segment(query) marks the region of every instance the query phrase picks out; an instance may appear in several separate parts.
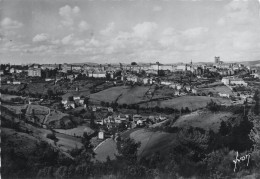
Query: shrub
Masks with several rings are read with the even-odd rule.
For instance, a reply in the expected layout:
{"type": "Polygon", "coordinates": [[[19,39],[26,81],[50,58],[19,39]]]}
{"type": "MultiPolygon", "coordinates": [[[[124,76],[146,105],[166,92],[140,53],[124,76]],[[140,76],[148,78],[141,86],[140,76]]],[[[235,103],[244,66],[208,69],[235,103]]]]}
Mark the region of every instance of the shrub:
{"type": "Polygon", "coordinates": [[[57,139],[55,135],[55,133],[49,133],[45,136],[48,138],[52,140],[56,140],[57,139]]]}

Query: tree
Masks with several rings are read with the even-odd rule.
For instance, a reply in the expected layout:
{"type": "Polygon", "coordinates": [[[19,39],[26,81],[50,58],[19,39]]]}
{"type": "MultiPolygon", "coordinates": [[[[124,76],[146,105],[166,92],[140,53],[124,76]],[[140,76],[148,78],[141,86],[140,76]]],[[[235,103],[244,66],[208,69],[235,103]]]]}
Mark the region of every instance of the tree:
{"type": "Polygon", "coordinates": [[[91,128],[95,128],[95,122],[94,122],[96,118],[93,111],[91,111],[90,122],[90,126],[91,128]]]}
{"type": "Polygon", "coordinates": [[[260,122],[259,117],[255,115],[252,113],[248,115],[249,120],[253,123],[253,127],[250,132],[249,136],[253,143],[254,143],[253,146],[254,144],[254,149],[260,151],[260,122]]]}
{"type": "Polygon", "coordinates": [[[259,103],[259,93],[258,88],[255,93],[253,98],[255,101],[254,109],[254,113],[255,115],[259,115],[259,106],[260,108],[259,103]]]}
{"type": "Polygon", "coordinates": [[[48,88],[47,93],[49,100],[53,95],[54,94],[52,90],[50,88],[49,90],[48,88]]]}
{"type": "Polygon", "coordinates": [[[84,103],[88,108],[89,104],[89,97],[85,97],[87,98],[84,98],[84,103]]]}
{"type": "Polygon", "coordinates": [[[220,105],[219,105],[211,99],[211,100],[207,105],[206,107],[211,111],[215,112],[219,110],[220,109],[220,105]]]}
{"type": "Polygon", "coordinates": [[[222,136],[224,136],[228,135],[231,131],[232,127],[230,123],[226,124],[226,122],[225,121],[221,121],[219,132],[222,136]]]}
{"type": "Polygon", "coordinates": [[[118,155],[116,156],[117,158],[118,159],[122,161],[122,160],[130,164],[132,164],[136,163],[137,159],[137,155],[138,149],[141,145],[141,143],[140,142],[136,143],[133,139],[129,138],[127,138],[122,140],[121,140],[117,142],[118,155]]]}
{"type": "Polygon", "coordinates": [[[131,62],[132,67],[133,66],[138,64],[135,62],[131,62]]]}
{"type": "Polygon", "coordinates": [[[107,104],[103,101],[100,102],[101,106],[103,106],[103,107],[107,104]]]}
{"type": "Polygon", "coordinates": [[[68,101],[73,101],[73,96],[69,96],[68,99],[68,101]]]}

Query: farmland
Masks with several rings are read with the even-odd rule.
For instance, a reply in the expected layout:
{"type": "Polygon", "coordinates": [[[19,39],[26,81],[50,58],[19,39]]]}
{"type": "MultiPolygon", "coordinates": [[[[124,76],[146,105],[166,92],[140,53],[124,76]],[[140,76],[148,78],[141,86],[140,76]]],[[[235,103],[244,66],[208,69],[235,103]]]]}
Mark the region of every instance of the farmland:
{"type": "Polygon", "coordinates": [[[86,132],[89,134],[93,133],[94,131],[90,128],[88,126],[82,125],[75,128],[69,129],[54,129],[56,132],[66,134],[66,135],[77,136],[83,137],[83,133],[86,132]]]}
{"type": "Polygon", "coordinates": [[[102,101],[111,103],[112,102],[117,102],[120,104],[131,104],[138,103],[144,100],[148,100],[147,99],[145,96],[150,87],[142,86],[137,86],[133,87],[127,86],[117,86],[119,87],[114,87],[104,90],[100,92],[96,93],[90,95],[90,99],[93,101],[102,101]]]}
{"type": "Polygon", "coordinates": [[[161,100],[163,101],[157,100],[159,101],[153,101],[141,104],[140,106],[143,107],[147,107],[149,108],[157,106],[163,108],[167,107],[176,109],[181,110],[179,109],[188,107],[190,110],[194,110],[206,107],[207,104],[212,100],[220,104],[225,103],[230,103],[232,102],[228,99],[220,98],[216,98],[204,96],[183,96],[181,97],[177,97],[172,99],[166,100],[161,100]]]}
{"type": "Polygon", "coordinates": [[[232,90],[227,87],[228,86],[220,85],[222,86],[218,86],[203,88],[201,88],[200,91],[206,94],[210,93],[210,92],[214,94],[222,93],[231,95],[233,94],[232,90]]]}

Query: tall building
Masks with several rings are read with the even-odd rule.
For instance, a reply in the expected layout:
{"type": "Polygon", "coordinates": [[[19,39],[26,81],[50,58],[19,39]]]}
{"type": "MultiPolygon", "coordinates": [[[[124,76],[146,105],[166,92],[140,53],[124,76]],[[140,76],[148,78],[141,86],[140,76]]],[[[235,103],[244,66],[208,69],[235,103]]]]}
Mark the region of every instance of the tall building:
{"type": "Polygon", "coordinates": [[[215,57],[215,62],[217,65],[220,61],[220,57],[215,57]]]}

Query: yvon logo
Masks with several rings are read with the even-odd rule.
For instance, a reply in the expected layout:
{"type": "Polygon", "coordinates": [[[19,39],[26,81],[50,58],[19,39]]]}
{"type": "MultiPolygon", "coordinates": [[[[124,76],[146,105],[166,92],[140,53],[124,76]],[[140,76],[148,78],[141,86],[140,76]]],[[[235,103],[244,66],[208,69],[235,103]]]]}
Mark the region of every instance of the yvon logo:
{"type": "Polygon", "coordinates": [[[247,161],[247,166],[248,166],[251,154],[250,153],[240,157],[239,159],[238,154],[238,152],[236,152],[236,158],[237,159],[233,160],[234,165],[235,163],[234,171],[235,173],[237,166],[237,164],[244,161],[247,161]]]}

